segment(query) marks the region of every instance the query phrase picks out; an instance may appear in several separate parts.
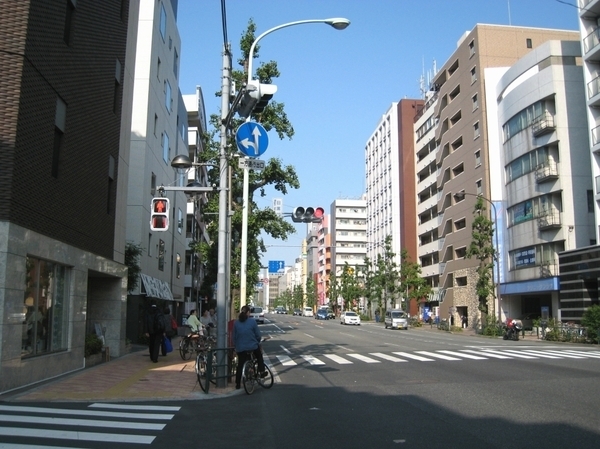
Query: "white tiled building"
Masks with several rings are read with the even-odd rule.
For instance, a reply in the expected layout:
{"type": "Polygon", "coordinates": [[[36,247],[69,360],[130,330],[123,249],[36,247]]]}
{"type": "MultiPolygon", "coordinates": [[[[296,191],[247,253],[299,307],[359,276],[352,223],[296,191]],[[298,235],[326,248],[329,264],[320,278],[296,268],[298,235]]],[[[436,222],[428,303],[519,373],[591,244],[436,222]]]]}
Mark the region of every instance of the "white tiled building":
{"type": "Polygon", "coordinates": [[[364,265],[364,259],[367,253],[366,224],[366,201],[363,195],[363,198],[357,199],[337,199],[331,204],[330,208],[331,254],[331,271],[339,275],[347,262],[350,267],[355,267],[364,265]]]}

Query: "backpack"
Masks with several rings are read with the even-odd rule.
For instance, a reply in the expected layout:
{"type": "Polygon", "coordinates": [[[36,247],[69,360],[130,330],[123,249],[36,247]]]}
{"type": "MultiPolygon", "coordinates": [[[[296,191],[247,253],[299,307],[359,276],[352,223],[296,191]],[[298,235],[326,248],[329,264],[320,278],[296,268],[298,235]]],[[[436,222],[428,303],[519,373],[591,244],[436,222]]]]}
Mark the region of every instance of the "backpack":
{"type": "Polygon", "coordinates": [[[164,333],[166,329],[166,322],[165,317],[163,313],[159,311],[158,311],[154,314],[153,321],[153,329],[154,333],[164,333]]]}

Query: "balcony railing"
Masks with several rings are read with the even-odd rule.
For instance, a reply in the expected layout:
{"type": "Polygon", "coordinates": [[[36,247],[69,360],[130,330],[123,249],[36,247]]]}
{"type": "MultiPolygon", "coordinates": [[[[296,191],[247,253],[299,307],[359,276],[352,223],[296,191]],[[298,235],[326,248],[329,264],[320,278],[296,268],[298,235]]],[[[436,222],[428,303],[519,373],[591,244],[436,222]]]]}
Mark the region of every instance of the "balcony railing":
{"type": "Polygon", "coordinates": [[[541,183],[550,180],[557,179],[558,175],[557,164],[553,162],[546,161],[536,167],[535,173],[536,181],[537,183],[541,183]]]}
{"type": "Polygon", "coordinates": [[[596,77],[588,83],[587,88],[588,86],[588,100],[600,93],[600,77],[596,77]]]}
{"type": "Polygon", "coordinates": [[[600,126],[598,126],[592,129],[592,146],[598,145],[600,142],[600,126]]]}
{"type": "Polygon", "coordinates": [[[600,45],[600,29],[596,28],[589,34],[583,39],[584,49],[584,53],[587,53],[586,54],[595,48],[599,43],[600,45]]]}
{"type": "Polygon", "coordinates": [[[551,132],[555,131],[554,116],[547,111],[541,115],[534,120],[532,124],[532,132],[535,137],[551,132]]]}
{"type": "Polygon", "coordinates": [[[559,227],[561,226],[560,219],[560,215],[559,211],[555,210],[549,210],[545,211],[542,211],[538,217],[538,227],[540,230],[544,230],[559,227]]]}
{"type": "Polygon", "coordinates": [[[558,266],[555,260],[546,260],[541,262],[540,267],[540,276],[543,278],[558,276],[558,266]]]}

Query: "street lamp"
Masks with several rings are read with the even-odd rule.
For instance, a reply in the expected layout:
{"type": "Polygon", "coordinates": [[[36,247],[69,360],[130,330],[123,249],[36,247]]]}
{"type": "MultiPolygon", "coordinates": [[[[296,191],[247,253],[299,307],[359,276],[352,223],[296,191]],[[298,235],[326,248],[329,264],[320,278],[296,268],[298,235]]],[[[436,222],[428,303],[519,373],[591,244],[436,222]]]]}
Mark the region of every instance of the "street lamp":
{"type": "MultiPolygon", "coordinates": [[[[242,222],[241,251],[240,284],[240,305],[244,306],[246,302],[247,253],[248,239],[248,212],[249,206],[248,202],[249,190],[249,169],[247,165],[244,167],[243,188],[243,209],[242,222]]],[[[343,18],[329,18],[327,19],[313,19],[290,22],[272,28],[259,35],[253,42],[250,48],[248,59],[248,67],[247,86],[251,85],[253,70],[253,57],[256,46],[261,39],[267,35],[282,28],[298,25],[314,23],[325,23],[337,30],[343,30],[350,25],[350,20],[343,18]]],[[[246,121],[250,121],[250,115],[249,113],[246,121]]]]}
{"type": "Polygon", "coordinates": [[[466,196],[473,196],[481,199],[489,203],[492,207],[494,212],[495,242],[496,260],[494,261],[496,272],[496,279],[495,286],[497,302],[498,318],[499,322],[502,322],[501,298],[500,287],[500,271],[499,267],[500,249],[498,241],[498,229],[499,231],[497,209],[493,202],[489,199],[480,194],[467,193],[463,190],[454,195],[455,199],[459,200],[464,198],[466,196]]]}

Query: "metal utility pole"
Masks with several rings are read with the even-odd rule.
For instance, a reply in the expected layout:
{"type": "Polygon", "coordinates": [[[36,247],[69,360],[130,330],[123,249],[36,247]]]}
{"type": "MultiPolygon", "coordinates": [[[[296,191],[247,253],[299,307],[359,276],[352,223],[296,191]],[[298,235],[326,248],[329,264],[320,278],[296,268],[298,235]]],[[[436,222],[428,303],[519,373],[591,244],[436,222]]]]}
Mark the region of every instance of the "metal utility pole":
{"type": "MultiPolygon", "coordinates": [[[[229,111],[231,72],[231,51],[229,43],[225,43],[223,49],[222,72],[221,109],[219,165],[219,210],[217,280],[217,348],[225,348],[227,344],[227,283],[227,246],[227,218],[228,213],[227,196],[228,171],[227,148],[227,119],[229,111]]],[[[227,368],[225,361],[226,351],[217,351],[217,362],[218,366],[217,379],[217,387],[225,388],[227,380],[226,378],[227,368]]]]}

